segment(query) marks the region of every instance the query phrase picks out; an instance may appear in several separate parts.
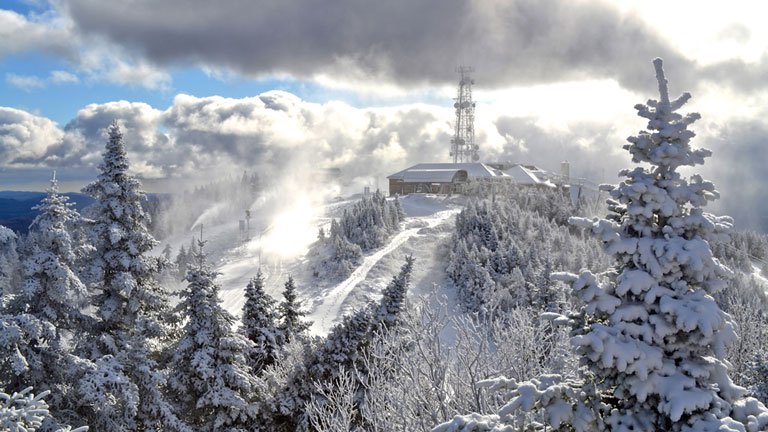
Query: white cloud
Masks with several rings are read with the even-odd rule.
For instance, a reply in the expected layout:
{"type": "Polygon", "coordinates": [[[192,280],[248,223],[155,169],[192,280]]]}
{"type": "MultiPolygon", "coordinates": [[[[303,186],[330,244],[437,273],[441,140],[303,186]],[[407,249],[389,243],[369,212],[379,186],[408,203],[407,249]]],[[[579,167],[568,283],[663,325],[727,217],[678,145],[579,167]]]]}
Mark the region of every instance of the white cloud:
{"type": "Polygon", "coordinates": [[[22,52],[38,50],[61,55],[69,59],[73,59],[77,43],[77,38],[73,31],[70,20],[63,18],[56,14],[44,14],[30,18],[12,11],[0,9],[0,57],[22,52]]]}
{"type": "MultiPolygon", "coordinates": [[[[96,166],[100,161],[106,139],[105,128],[116,118],[125,130],[124,134],[128,154],[132,161],[131,168],[133,172],[148,178],[166,177],[163,164],[166,159],[164,153],[169,150],[166,145],[169,140],[159,130],[163,113],[144,103],[135,103],[124,101],[117,101],[101,104],[91,104],[78,111],[77,116],[65,126],[63,139],[54,146],[48,148],[41,162],[52,165],[79,166],[96,166]]],[[[182,157],[177,154],[172,154],[171,157],[182,157]]]]}
{"type": "MultiPolygon", "coordinates": [[[[270,171],[296,169],[295,175],[311,175],[313,169],[338,167],[348,179],[383,177],[407,165],[425,161],[447,161],[454,116],[453,108],[422,104],[409,104],[392,107],[357,108],[341,102],[310,103],[284,91],[270,91],[255,97],[240,98],[177,96],[169,108],[161,111],[140,103],[116,102],[88,105],[65,127],[62,142],[52,147],[38,160],[42,164],[96,165],[103,145],[103,129],[114,117],[123,120],[127,128],[126,135],[136,170],[150,177],[174,176],[185,177],[201,172],[229,171],[252,167],[270,171]]],[[[586,165],[595,152],[609,156],[620,152],[623,136],[636,127],[622,125],[635,121],[631,106],[638,100],[608,86],[586,83],[582,90],[573,82],[569,87],[555,87],[538,92],[517,90],[506,93],[487,93],[476,111],[476,135],[484,160],[508,159],[517,162],[532,162],[552,168],[564,157],[586,165]],[[557,94],[576,96],[574,101],[557,103],[557,94]],[[587,150],[578,139],[586,135],[592,144],[587,150]],[[608,108],[625,105],[625,110],[608,108]]]]}
{"type": "Polygon", "coordinates": [[[50,73],[49,81],[55,84],[74,83],[79,83],[79,78],[75,75],[69,72],[61,70],[55,70],[50,73]]]}
{"type": "MultiPolygon", "coordinates": [[[[72,68],[93,80],[105,81],[120,85],[139,86],[157,90],[168,90],[170,86],[170,74],[163,69],[155,66],[141,56],[127,48],[110,42],[97,35],[85,34],[77,27],[66,13],[66,8],[57,9],[53,8],[41,13],[34,13],[23,15],[13,11],[0,9],[0,58],[17,53],[41,51],[59,56],[68,62],[72,68]]],[[[50,84],[69,84],[79,82],[79,77],[70,71],[56,70],[47,78],[8,73],[5,80],[15,86],[26,89],[43,88],[50,84]]],[[[53,6],[62,6],[57,1],[53,6]]]]}
{"type": "Polygon", "coordinates": [[[61,70],[56,70],[51,72],[47,78],[43,78],[31,75],[19,75],[11,73],[6,73],[6,82],[24,90],[41,89],[46,87],[50,84],[60,85],[65,84],[79,83],[79,78],[75,75],[69,72],[61,70]]]}
{"type": "Polygon", "coordinates": [[[647,0],[642,2],[615,2],[622,8],[633,13],[654,29],[656,34],[672,45],[677,46],[680,53],[692,60],[705,65],[736,58],[751,63],[760,61],[765,54],[765,48],[768,44],[768,29],[765,25],[765,17],[768,12],[768,5],[763,2],[748,0],[733,0],[725,2],[704,2],[697,0],[680,0],[672,2],[664,0],[647,0]]]}
{"type": "Polygon", "coordinates": [[[109,81],[117,84],[138,87],[144,87],[149,89],[166,91],[170,89],[171,78],[169,73],[159,68],[153,66],[143,61],[131,62],[122,61],[114,57],[107,61],[108,65],[103,72],[103,76],[109,81]]]}
{"type": "Polygon", "coordinates": [[[213,69],[231,69],[245,75],[261,77],[285,74],[300,79],[317,79],[324,82],[354,82],[357,86],[380,88],[392,84],[397,90],[418,88],[430,84],[440,86],[454,81],[454,68],[459,61],[475,65],[481,80],[493,88],[590,77],[615,79],[630,87],[643,83],[629,60],[634,57],[649,58],[660,55],[683,62],[684,58],[641,20],[629,19],[608,2],[555,0],[545,1],[468,2],[460,0],[439,0],[414,2],[410,0],[341,0],[329,5],[320,14],[312,0],[270,1],[265,5],[241,0],[168,0],[163,2],[136,0],[129,3],[106,3],[96,0],[64,0],[66,13],[83,33],[100,36],[159,65],[204,64],[213,69]]]}
{"type": "Polygon", "coordinates": [[[170,90],[172,80],[170,74],[162,68],[156,66],[145,60],[140,56],[118,45],[106,41],[102,38],[92,37],[86,45],[81,45],[77,67],[78,71],[91,81],[106,82],[119,85],[133,87],[142,87],[154,90],[165,91],[170,90]]]}
{"type": "Polygon", "coordinates": [[[566,0],[495,2],[466,2],[455,0],[428,2],[343,0],[322,14],[311,13],[315,5],[307,0],[296,2],[272,2],[265,8],[243,0],[206,1],[202,0],[135,1],[120,5],[94,0],[57,0],[45,13],[24,15],[0,8],[0,56],[39,50],[63,56],[82,76],[115,84],[169,91],[172,86],[168,67],[183,65],[199,67],[215,79],[225,80],[237,73],[253,77],[288,77],[311,80],[332,89],[353,90],[362,101],[374,101],[383,97],[394,103],[444,93],[454,78],[453,69],[457,62],[475,64],[479,80],[489,89],[586,79],[613,80],[625,88],[642,89],[652,82],[642,63],[658,55],[675,65],[687,82],[710,82],[737,87],[748,94],[753,87],[766,85],[763,78],[768,65],[764,47],[768,44],[768,28],[761,23],[765,7],[758,2],[739,0],[722,4],[689,0],[672,3],[656,0],[642,3],[593,0],[570,2],[566,0]]]}
{"type": "Polygon", "coordinates": [[[23,75],[19,75],[11,73],[6,73],[6,82],[16,87],[26,90],[44,88],[47,84],[46,80],[35,76],[23,75]]]}
{"type": "Polygon", "coordinates": [[[63,133],[56,123],[44,117],[38,116],[21,110],[4,107],[0,107],[0,160],[4,166],[24,167],[41,165],[41,160],[47,149],[61,141],[63,133]]]}

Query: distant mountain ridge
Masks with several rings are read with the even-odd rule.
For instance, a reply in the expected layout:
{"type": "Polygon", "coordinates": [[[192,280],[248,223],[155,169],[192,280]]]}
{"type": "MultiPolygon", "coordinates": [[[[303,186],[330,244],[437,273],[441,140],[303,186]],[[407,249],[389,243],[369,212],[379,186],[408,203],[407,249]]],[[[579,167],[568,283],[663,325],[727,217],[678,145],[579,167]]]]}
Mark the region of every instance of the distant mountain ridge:
{"type": "MultiPolygon", "coordinates": [[[[22,191],[0,191],[0,224],[20,233],[26,233],[30,225],[39,212],[32,208],[39,204],[46,195],[46,192],[22,191]]],[[[82,193],[70,192],[62,194],[68,197],[70,202],[74,203],[74,208],[80,211],[95,201],[92,198],[82,193]]]]}

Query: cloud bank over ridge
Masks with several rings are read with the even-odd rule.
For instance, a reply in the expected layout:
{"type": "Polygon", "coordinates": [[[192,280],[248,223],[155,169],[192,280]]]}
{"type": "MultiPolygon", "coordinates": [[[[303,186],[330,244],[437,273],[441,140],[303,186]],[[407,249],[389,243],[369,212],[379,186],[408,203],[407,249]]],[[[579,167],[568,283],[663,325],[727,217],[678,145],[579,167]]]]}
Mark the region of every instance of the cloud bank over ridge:
{"type": "MultiPolygon", "coordinates": [[[[306,173],[308,168],[339,168],[346,180],[374,181],[408,165],[424,161],[448,161],[448,148],[452,133],[453,110],[436,106],[417,104],[378,108],[356,108],[342,102],[312,103],[304,101],[289,92],[271,91],[255,97],[240,98],[176,96],[171,106],[162,112],[145,104],[122,101],[89,105],[80,110],[74,119],[61,128],[46,118],[6,107],[0,113],[0,145],[0,154],[5,155],[5,167],[93,167],[99,163],[105,140],[104,129],[114,118],[124,125],[126,143],[134,172],[146,178],[180,177],[187,178],[206,173],[219,176],[221,172],[236,173],[244,169],[276,173],[291,169],[296,173],[306,173]]],[[[486,112],[483,120],[478,122],[477,135],[485,160],[525,161],[556,167],[559,160],[550,160],[542,155],[572,156],[586,172],[588,159],[613,154],[617,165],[623,157],[620,152],[611,150],[617,138],[607,131],[589,147],[579,143],[575,131],[548,132],[531,119],[511,117],[500,113],[486,112]]],[[[590,126],[599,129],[600,122],[590,126]]]]}

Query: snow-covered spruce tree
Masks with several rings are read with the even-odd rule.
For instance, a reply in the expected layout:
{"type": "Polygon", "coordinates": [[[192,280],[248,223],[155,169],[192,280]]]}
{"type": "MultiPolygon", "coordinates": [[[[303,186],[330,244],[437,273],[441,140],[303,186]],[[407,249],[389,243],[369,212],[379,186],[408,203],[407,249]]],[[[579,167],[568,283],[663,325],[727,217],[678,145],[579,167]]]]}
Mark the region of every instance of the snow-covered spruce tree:
{"type": "Polygon", "coordinates": [[[304,365],[295,372],[286,389],[277,397],[281,411],[280,415],[296,428],[300,428],[306,420],[306,405],[312,402],[314,406],[322,408],[325,403],[324,398],[319,389],[328,391],[345,380],[345,370],[354,376],[354,414],[353,423],[359,428],[364,428],[365,419],[360,416],[360,406],[366,402],[361,380],[368,375],[367,365],[363,359],[377,339],[381,338],[400,324],[401,316],[406,306],[405,302],[413,266],[413,258],[409,256],[400,271],[384,289],[381,298],[378,302],[371,302],[363,309],[345,317],[342,322],[334,327],[322,343],[305,361],[304,365]]]}
{"type": "Polygon", "coordinates": [[[46,368],[51,360],[57,360],[62,356],[60,352],[46,347],[46,340],[56,340],[57,330],[53,324],[46,320],[42,320],[30,314],[19,313],[17,314],[0,314],[0,372],[0,387],[10,392],[19,391],[27,387],[30,381],[44,382],[47,374],[46,368]]]}
{"type": "Polygon", "coordinates": [[[313,267],[313,272],[316,277],[336,279],[346,278],[354,269],[362,257],[363,252],[383,246],[388,238],[399,230],[401,222],[405,216],[398,200],[388,200],[379,190],[373,194],[365,197],[346,210],[338,221],[334,219],[331,224],[329,235],[326,239],[324,230],[319,233],[317,245],[309,255],[319,255],[313,267]]]}
{"type": "Polygon", "coordinates": [[[128,173],[129,165],[120,128],[115,121],[108,128],[109,137],[97,180],[82,190],[96,200],[89,215],[92,220],[89,233],[95,247],[91,273],[98,276],[92,288],[95,292],[92,302],[99,322],[89,336],[82,341],[78,349],[82,356],[93,361],[91,368],[82,379],[79,386],[81,408],[91,426],[98,430],[189,430],[175,415],[172,405],[163,396],[164,379],[153,356],[154,343],[164,337],[168,329],[163,320],[170,315],[167,294],[155,281],[159,260],[146,256],[157,243],[147,229],[149,218],[141,206],[145,196],[137,179],[128,173]]]}
{"type": "Polygon", "coordinates": [[[15,295],[10,310],[15,313],[28,313],[53,324],[56,328],[56,339],[46,343],[53,348],[59,349],[62,332],[80,331],[84,326],[84,317],[80,310],[87,302],[87,290],[84,284],[73,270],[79,254],[77,240],[70,235],[80,221],[80,215],[72,209],[67,197],[58,193],[58,182],[53,179],[45,197],[40,204],[32,208],[40,212],[31,224],[25,247],[25,255],[22,260],[23,283],[19,292],[15,295]]]}
{"type": "Polygon", "coordinates": [[[174,261],[176,269],[176,274],[180,280],[183,280],[186,274],[188,268],[190,256],[182,244],[174,261]]]}
{"type": "Polygon", "coordinates": [[[4,226],[0,225],[0,300],[0,308],[5,300],[18,288],[19,258],[17,250],[17,236],[12,230],[4,226]]]}
{"type": "Polygon", "coordinates": [[[326,240],[327,239],[324,227],[320,227],[318,231],[317,240],[320,244],[324,243],[326,240]]]}
{"type": "MultiPolygon", "coordinates": [[[[33,387],[28,387],[20,391],[9,394],[0,391],[0,430],[12,432],[34,432],[42,429],[50,416],[48,405],[44,399],[51,391],[44,391],[36,396],[32,393],[33,387]]],[[[89,428],[85,426],[74,429],[68,426],[60,426],[55,429],[55,432],[86,432],[89,428]]]]}
{"type": "Polygon", "coordinates": [[[343,215],[339,222],[340,233],[350,242],[359,246],[364,252],[382,246],[388,237],[393,233],[399,230],[402,212],[396,204],[398,200],[388,201],[378,189],[373,195],[362,198],[350,209],[344,211],[343,215]]]}
{"type": "Polygon", "coordinates": [[[72,337],[90,328],[91,320],[80,312],[86,303],[88,295],[86,287],[73,270],[82,249],[70,232],[75,232],[80,218],[76,211],[71,209],[66,197],[58,193],[58,185],[54,178],[42,203],[32,209],[41,211],[32,223],[23,249],[22,270],[23,281],[20,290],[13,295],[8,306],[8,314],[0,316],[3,329],[18,331],[15,336],[4,339],[2,350],[9,349],[12,340],[18,364],[26,367],[9,368],[0,383],[8,390],[18,391],[30,385],[40,390],[53,390],[54,395],[50,401],[55,417],[60,417],[59,411],[65,411],[64,401],[71,399],[70,391],[76,375],[76,366],[79,362],[69,353],[72,337]]]}
{"type": "Polygon", "coordinates": [[[172,249],[171,245],[167,243],[164,247],[162,253],[163,256],[168,262],[172,262],[172,249]]]}
{"type": "Polygon", "coordinates": [[[349,241],[343,233],[339,221],[332,219],[328,237],[323,232],[323,239],[318,239],[316,246],[311,249],[309,254],[315,262],[312,266],[313,275],[319,278],[331,280],[342,279],[350,275],[361,259],[363,254],[362,249],[357,245],[349,241]]]}
{"type": "Polygon", "coordinates": [[[593,431],[755,431],[768,429],[768,410],[756,400],[744,397],[745,390],[731,383],[725,358],[727,345],[736,337],[730,317],[719,308],[712,295],[725,288],[730,271],[712,256],[708,241],[730,228],[732,220],[704,213],[701,207],[718,196],[713,184],[696,175],[684,180],[677,168],[702,164],[712,152],[689,146],[694,133],[686,128],[701,116],[694,113],[683,116],[676,112],[690,99],[688,92],[670,102],[661,59],[653,60],[661,98],[636,107],[640,116],[650,120],[647,127],[625,145],[635,162],[649,164],[619,173],[627,179],[611,190],[608,219],[571,218],[571,223],[590,230],[603,241],[605,250],[616,258],[615,267],[604,273],[558,274],[559,279],[572,283],[572,295],[584,305],[568,319],[573,329],[571,342],[583,359],[582,379],[565,381],[554,375],[520,384],[502,379],[488,381],[493,389],[507,389],[512,400],[494,416],[465,416],[439,426],[435,431],[505,430],[511,425],[520,426],[520,411],[538,413],[543,424],[528,426],[536,431],[550,426],[558,430],[593,431]]]}
{"type": "Polygon", "coordinates": [[[195,430],[218,431],[244,431],[258,430],[258,405],[253,402],[257,387],[256,383],[250,372],[248,354],[255,346],[242,335],[232,329],[236,319],[223,308],[218,293],[220,288],[215,284],[216,273],[206,264],[203,249],[204,242],[200,241],[197,250],[197,265],[187,273],[188,287],[180,293],[181,301],[176,309],[189,319],[184,327],[182,338],[175,347],[174,354],[169,366],[169,386],[188,422],[195,430]]]}
{"type": "Polygon", "coordinates": [[[280,321],[279,328],[281,336],[281,344],[285,344],[289,343],[297,337],[302,336],[309,328],[311,324],[302,320],[306,313],[300,309],[301,306],[297,299],[296,287],[291,275],[285,283],[283,294],[284,299],[279,305],[279,317],[280,321]]]}
{"type": "Polygon", "coordinates": [[[260,268],[256,276],[250,280],[245,290],[245,302],[243,306],[241,332],[255,345],[250,354],[250,362],[253,373],[257,374],[266,367],[274,364],[277,358],[280,344],[280,332],[278,328],[276,303],[264,290],[264,280],[260,268]]]}
{"type": "Polygon", "coordinates": [[[412,256],[407,256],[405,264],[401,267],[400,271],[384,289],[381,300],[377,303],[371,303],[369,307],[377,326],[381,326],[389,328],[393,327],[399,324],[403,312],[406,306],[405,302],[407,293],[410,283],[414,260],[412,256]]]}
{"type": "Polygon", "coordinates": [[[176,284],[177,281],[178,269],[172,254],[172,248],[170,244],[166,244],[161,253],[161,259],[159,264],[160,274],[157,278],[162,285],[166,286],[169,291],[172,291],[172,286],[176,284]]]}
{"type": "Polygon", "coordinates": [[[563,198],[561,193],[546,191],[509,188],[498,192],[496,201],[473,199],[461,213],[457,215],[447,270],[448,276],[454,281],[460,306],[467,312],[480,312],[489,317],[514,307],[532,304],[544,305],[551,310],[559,307],[549,288],[551,269],[555,267],[570,270],[578,270],[586,259],[603,269],[607,266],[588,258],[591,250],[598,256],[603,257],[598,241],[583,242],[559,222],[559,212],[550,207],[556,205],[571,206],[563,198]],[[568,255],[556,253],[569,245],[571,249],[568,255]]]}

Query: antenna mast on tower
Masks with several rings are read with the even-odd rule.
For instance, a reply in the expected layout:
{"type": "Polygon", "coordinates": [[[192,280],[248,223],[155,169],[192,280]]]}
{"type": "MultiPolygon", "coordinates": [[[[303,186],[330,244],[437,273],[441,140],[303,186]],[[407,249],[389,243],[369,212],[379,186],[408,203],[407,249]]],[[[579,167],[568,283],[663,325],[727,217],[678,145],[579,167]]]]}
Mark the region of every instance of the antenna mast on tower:
{"type": "Polygon", "coordinates": [[[454,163],[476,162],[480,159],[478,153],[479,147],[475,144],[474,135],[474,116],[475,104],[472,99],[472,87],[474,80],[470,78],[470,73],[475,71],[472,67],[461,66],[456,69],[460,76],[458,90],[454,105],[456,112],[455,134],[451,142],[451,149],[450,154],[453,158],[454,163]]]}

